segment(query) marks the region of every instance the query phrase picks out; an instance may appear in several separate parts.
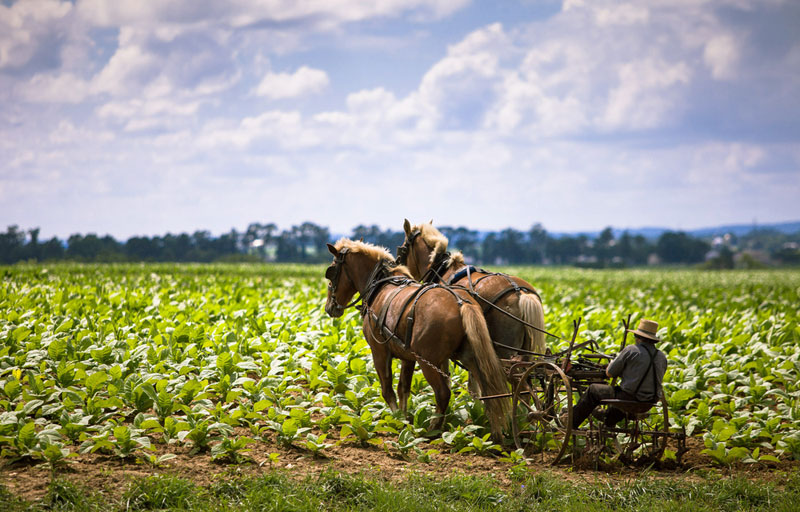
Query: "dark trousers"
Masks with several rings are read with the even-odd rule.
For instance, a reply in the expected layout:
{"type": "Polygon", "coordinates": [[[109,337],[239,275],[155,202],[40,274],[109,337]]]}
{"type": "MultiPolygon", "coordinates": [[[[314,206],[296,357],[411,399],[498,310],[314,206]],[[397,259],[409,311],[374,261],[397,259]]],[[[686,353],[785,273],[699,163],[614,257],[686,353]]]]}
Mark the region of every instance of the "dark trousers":
{"type": "MultiPolygon", "coordinates": [[[[573,421],[572,428],[578,428],[591,414],[594,409],[599,405],[602,400],[607,399],[635,400],[635,397],[624,391],[618,387],[613,387],[609,385],[596,383],[590,385],[577,404],[573,409],[573,421]]],[[[625,413],[622,411],[613,407],[609,407],[604,423],[609,428],[613,427],[620,421],[625,418],[625,413]]]]}

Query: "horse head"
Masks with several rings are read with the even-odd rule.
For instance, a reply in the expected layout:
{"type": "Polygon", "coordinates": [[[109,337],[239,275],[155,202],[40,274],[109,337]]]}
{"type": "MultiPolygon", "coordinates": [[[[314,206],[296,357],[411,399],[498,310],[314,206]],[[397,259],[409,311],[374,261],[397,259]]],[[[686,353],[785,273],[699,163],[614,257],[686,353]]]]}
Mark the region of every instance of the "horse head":
{"type": "Polygon", "coordinates": [[[338,248],[330,243],[326,245],[334,257],[334,262],[325,270],[325,278],[329,281],[327,289],[327,298],[325,308],[326,313],[333,318],[341,317],[349,302],[357,292],[355,283],[351,276],[346,260],[346,256],[350,252],[348,247],[338,248]]]}
{"type": "Polygon", "coordinates": [[[405,239],[404,244],[398,248],[398,262],[407,266],[413,277],[417,280],[422,280],[431,269],[432,265],[447,252],[448,240],[433,226],[432,222],[412,226],[406,218],[404,222],[405,239]]]}
{"type": "Polygon", "coordinates": [[[345,309],[356,304],[366,290],[376,269],[387,261],[393,262],[392,256],[385,249],[360,241],[342,239],[334,244],[327,244],[328,249],[334,257],[333,263],[326,269],[325,277],[329,280],[325,310],[331,317],[340,317],[345,309]]]}

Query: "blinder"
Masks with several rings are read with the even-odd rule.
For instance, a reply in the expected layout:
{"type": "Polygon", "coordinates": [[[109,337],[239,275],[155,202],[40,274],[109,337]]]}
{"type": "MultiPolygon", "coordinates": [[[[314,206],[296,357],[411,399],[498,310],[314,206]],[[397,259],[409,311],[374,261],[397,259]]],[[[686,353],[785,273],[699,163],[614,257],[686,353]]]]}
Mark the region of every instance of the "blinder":
{"type": "Polygon", "coordinates": [[[338,268],[335,264],[328,267],[325,272],[325,278],[333,282],[337,276],[338,272],[338,268]]]}
{"type": "Polygon", "coordinates": [[[329,280],[331,289],[335,292],[338,285],[340,275],[345,256],[350,249],[344,246],[335,256],[333,264],[326,269],[325,274],[325,278],[329,280]]]}
{"type": "Polygon", "coordinates": [[[397,247],[397,256],[396,260],[397,264],[402,265],[406,265],[411,247],[417,237],[421,234],[421,230],[416,230],[409,235],[411,237],[407,236],[403,245],[397,247]]]}

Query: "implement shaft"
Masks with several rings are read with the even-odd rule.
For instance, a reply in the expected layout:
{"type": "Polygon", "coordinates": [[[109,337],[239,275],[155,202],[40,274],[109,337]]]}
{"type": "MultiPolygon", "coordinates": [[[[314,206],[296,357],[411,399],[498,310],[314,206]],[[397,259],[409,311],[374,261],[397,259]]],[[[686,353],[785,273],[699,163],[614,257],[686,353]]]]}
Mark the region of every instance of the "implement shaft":
{"type": "MultiPolygon", "coordinates": [[[[483,400],[491,399],[504,398],[513,396],[513,393],[506,393],[504,394],[492,395],[488,396],[484,396],[478,397],[478,399],[483,400]]],[[[528,391],[522,391],[519,393],[520,395],[525,394],[529,394],[532,392],[528,391]]]]}

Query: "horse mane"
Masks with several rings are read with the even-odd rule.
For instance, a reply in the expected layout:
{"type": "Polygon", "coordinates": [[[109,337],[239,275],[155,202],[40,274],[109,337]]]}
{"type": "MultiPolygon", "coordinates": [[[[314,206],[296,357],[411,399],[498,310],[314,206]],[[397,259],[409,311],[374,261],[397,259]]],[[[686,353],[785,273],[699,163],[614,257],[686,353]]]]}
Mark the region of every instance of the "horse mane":
{"type": "Polygon", "coordinates": [[[466,265],[465,260],[461,251],[456,251],[451,254],[449,260],[448,268],[451,268],[455,266],[462,266],[466,265]]]}
{"type": "Polygon", "coordinates": [[[430,223],[423,223],[412,228],[412,231],[416,229],[420,230],[420,236],[428,247],[432,247],[432,251],[430,257],[430,262],[433,263],[438,255],[446,252],[449,242],[447,238],[437,229],[430,223]]]}
{"type": "Polygon", "coordinates": [[[396,266],[392,268],[392,274],[395,275],[399,274],[409,278],[413,280],[413,276],[408,268],[404,265],[396,265],[396,266]]]}
{"type": "Polygon", "coordinates": [[[364,254],[371,258],[379,261],[386,260],[392,267],[392,272],[401,274],[410,278],[413,277],[406,266],[400,265],[396,265],[394,258],[386,248],[361,241],[356,241],[346,238],[342,238],[333,245],[337,251],[347,247],[351,252],[364,254]]]}

